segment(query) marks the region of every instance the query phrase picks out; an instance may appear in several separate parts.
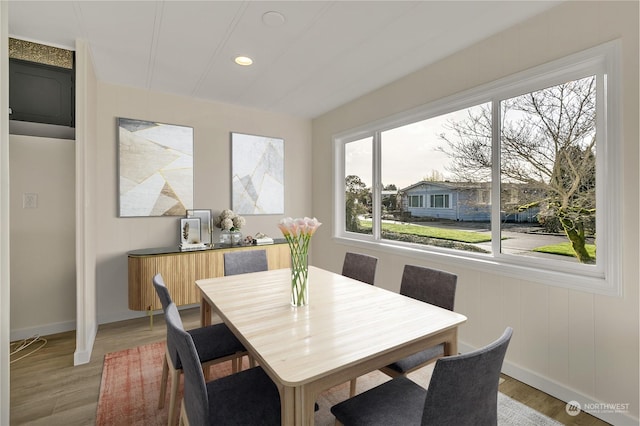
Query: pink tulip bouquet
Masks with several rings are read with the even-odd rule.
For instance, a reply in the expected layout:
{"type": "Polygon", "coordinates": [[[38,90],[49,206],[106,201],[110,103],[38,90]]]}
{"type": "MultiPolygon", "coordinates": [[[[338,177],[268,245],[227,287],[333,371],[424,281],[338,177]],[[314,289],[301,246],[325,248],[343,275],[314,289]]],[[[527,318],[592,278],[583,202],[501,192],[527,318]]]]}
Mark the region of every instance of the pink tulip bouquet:
{"type": "Polygon", "coordinates": [[[289,246],[291,254],[291,304],[294,306],[304,306],[308,304],[308,249],[311,238],[321,224],[316,218],[311,219],[307,217],[293,219],[288,217],[281,220],[278,225],[284,236],[289,246]]]}

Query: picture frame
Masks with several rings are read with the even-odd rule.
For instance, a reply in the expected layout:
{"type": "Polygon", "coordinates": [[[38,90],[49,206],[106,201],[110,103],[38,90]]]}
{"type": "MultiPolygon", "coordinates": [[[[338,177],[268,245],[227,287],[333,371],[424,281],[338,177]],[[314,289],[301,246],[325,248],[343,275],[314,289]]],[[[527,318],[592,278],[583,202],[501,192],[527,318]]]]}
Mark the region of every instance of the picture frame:
{"type": "Polygon", "coordinates": [[[187,218],[180,218],[180,223],[179,236],[181,245],[188,244],[196,244],[201,243],[201,222],[199,217],[195,217],[187,218]]]}
{"type": "Polygon", "coordinates": [[[180,216],[185,216],[187,209],[192,209],[194,195],[193,153],[194,135],[192,127],[119,117],[117,121],[118,149],[119,203],[119,217],[180,216]]]}
{"type": "Polygon", "coordinates": [[[201,242],[208,245],[212,245],[212,209],[187,209],[187,218],[200,218],[200,234],[201,242]]]}
{"type": "Polygon", "coordinates": [[[241,215],[269,215],[284,214],[284,140],[280,138],[231,132],[231,151],[232,175],[231,180],[232,210],[241,215]]]}

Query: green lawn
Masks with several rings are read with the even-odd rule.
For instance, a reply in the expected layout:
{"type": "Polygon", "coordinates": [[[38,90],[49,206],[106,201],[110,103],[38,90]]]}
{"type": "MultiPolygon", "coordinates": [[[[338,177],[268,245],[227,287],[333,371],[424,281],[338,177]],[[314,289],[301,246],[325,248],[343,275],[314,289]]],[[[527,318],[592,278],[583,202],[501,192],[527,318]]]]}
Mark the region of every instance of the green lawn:
{"type": "MultiPolygon", "coordinates": [[[[564,242],[553,245],[541,246],[534,249],[531,251],[561,255],[566,256],[575,257],[575,253],[572,247],[570,242],[564,242]]],[[[587,251],[591,257],[595,259],[596,255],[596,246],[593,244],[587,244],[586,247],[587,251]]]]}
{"type": "MultiPolygon", "coordinates": [[[[410,224],[398,223],[383,223],[382,226],[383,231],[400,234],[414,235],[418,236],[472,244],[491,241],[491,236],[490,232],[480,232],[466,231],[410,224]]],[[[569,241],[552,245],[542,246],[533,249],[531,251],[573,257],[575,257],[575,253],[569,241]]],[[[595,259],[596,253],[596,246],[592,244],[587,244],[586,247],[590,256],[595,259]]],[[[372,220],[360,220],[360,226],[364,229],[371,229],[372,225],[372,220]]]]}
{"type": "MultiPolygon", "coordinates": [[[[469,243],[478,243],[491,241],[491,236],[489,232],[482,232],[464,231],[456,230],[409,224],[387,223],[382,223],[382,230],[402,234],[408,234],[432,238],[469,243]]],[[[360,220],[360,225],[362,228],[371,229],[373,223],[369,220],[360,220]]]]}

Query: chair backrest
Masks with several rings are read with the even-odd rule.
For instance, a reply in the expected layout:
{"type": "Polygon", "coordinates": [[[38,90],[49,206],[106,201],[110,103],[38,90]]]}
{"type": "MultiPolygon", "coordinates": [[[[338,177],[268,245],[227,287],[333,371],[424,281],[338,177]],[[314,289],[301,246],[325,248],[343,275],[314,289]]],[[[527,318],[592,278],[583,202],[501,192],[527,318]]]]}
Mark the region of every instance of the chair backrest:
{"type": "Polygon", "coordinates": [[[450,273],[425,267],[410,265],[405,265],[401,282],[400,294],[434,305],[450,310],[454,308],[455,295],[457,282],[457,275],[450,273]]]}
{"type": "Polygon", "coordinates": [[[209,423],[209,412],[208,397],[205,380],[201,365],[196,348],[191,336],[184,329],[177,308],[174,303],[170,303],[167,308],[165,314],[168,334],[167,341],[172,341],[175,345],[182,363],[184,379],[184,393],[183,400],[189,424],[194,425],[204,425],[209,423]]]}
{"type": "MultiPolygon", "coordinates": [[[[153,286],[161,302],[166,320],[168,306],[173,303],[172,299],[161,274],[157,273],[153,279],[153,286]]],[[[182,364],[178,354],[175,342],[171,339],[170,339],[167,332],[167,349],[172,365],[177,369],[182,368],[182,364]]]]}
{"type": "Polygon", "coordinates": [[[347,252],[345,255],[342,271],[342,275],[351,278],[373,285],[375,278],[378,258],[369,255],[351,252],[347,252]]]}
{"type": "Polygon", "coordinates": [[[159,299],[160,299],[163,310],[166,312],[167,306],[172,303],[172,299],[161,274],[157,273],[153,278],[153,285],[157,294],[159,299]]]}
{"type": "Polygon", "coordinates": [[[497,397],[500,374],[505,354],[513,332],[512,327],[507,327],[502,336],[494,342],[480,349],[465,354],[441,358],[437,360],[427,391],[422,420],[422,425],[457,425],[461,426],[490,425],[497,425],[497,397]]]}
{"type": "Polygon", "coordinates": [[[242,250],[240,251],[232,251],[224,253],[224,276],[246,273],[264,271],[268,269],[266,250],[242,250]]]}

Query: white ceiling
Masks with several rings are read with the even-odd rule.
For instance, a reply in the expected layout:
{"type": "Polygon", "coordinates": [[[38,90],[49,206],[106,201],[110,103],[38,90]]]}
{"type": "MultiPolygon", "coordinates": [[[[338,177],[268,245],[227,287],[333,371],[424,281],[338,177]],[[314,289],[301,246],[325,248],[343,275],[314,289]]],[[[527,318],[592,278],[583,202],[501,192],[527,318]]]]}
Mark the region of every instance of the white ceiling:
{"type": "Polygon", "coordinates": [[[552,1],[269,1],[16,1],[9,1],[9,35],[13,37],[73,49],[75,39],[85,39],[90,47],[98,79],[105,82],[239,105],[309,118],[313,118],[558,4],[552,1]],[[283,25],[271,26],[263,23],[263,14],[275,10],[285,17],[283,25]],[[232,62],[236,55],[246,55],[255,59],[252,67],[241,67],[232,62]]]}

